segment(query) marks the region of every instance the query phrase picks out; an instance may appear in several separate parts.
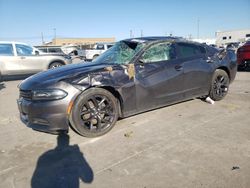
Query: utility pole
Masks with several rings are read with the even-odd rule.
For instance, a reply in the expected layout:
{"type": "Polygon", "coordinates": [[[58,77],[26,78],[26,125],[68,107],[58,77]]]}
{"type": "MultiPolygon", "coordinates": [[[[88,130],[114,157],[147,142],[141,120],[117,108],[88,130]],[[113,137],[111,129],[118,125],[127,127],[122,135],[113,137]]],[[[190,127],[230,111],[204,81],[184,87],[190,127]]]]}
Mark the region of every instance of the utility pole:
{"type": "Polygon", "coordinates": [[[41,32],[42,46],[44,43],[44,39],[43,32],[41,32]]]}
{"type": "Polygon", "coordinates": [[[55,44],[53,45],[56,45],[56,28],[53,28],[54,32],[54,40],[55,44]]]}
{"type": "Polygon", "coordinates": [[[141,30],[141,37],[143,37],[143,30],[141,30]]]}
{"type": "Polygon", "coordinates": [[[199,39],[199,34],[200,30],[199,32],[200,27],[199,29],[200,25],[200,21],[198,17],[197,24],[197,39],[199,39]]]}
{"type": "Polygon", "coordinates": [[[130,38],[133,38],[133,33],[131,29],[130,32],[130,38]]]}

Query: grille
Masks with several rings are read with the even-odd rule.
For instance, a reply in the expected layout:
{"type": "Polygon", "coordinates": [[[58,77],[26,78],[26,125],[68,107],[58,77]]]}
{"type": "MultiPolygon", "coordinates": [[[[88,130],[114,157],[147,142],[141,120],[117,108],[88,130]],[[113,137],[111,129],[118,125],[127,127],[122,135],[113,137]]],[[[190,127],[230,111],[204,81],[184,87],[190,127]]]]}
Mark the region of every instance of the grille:
{"type": "Polygon", "coordinates": [[[20,90],[20,97],[24,98],[25,99],[32,99],[32,94],[31,90],[20,90]]]}

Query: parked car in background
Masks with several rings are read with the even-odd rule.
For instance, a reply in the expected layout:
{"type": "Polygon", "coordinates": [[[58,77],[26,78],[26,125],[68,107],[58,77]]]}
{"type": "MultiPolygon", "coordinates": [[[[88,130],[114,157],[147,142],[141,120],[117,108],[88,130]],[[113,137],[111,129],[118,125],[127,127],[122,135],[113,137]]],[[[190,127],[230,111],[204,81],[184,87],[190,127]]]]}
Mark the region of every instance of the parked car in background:
{"type": "Polygon", "coordinates": [[[250,41],[247,41],[244,45],[239,48],[238,47],[237,54],[237,58],[238,66],[239,70],[250,70],[250,41]]]}
{"type": "Polygon", "coordinates": [[[145,37],[118,41],[114,46],[104,53],[93,62],[71,65],[48,71],[37,74],[25,80],[19,85],[20,95],[18,102],[21,120],[28,126],[36,130],[52,133],[57,133],[61,131],[68,131],[70,126],[81,135],[89,137],[94,137],[102,135],[111,130],[119,117],[124,118],[142,112],[198,97],[209,97],[217,101],[222,99],[227,95],[229,88],[229,84],[234,80],[237,70],[236,54],[231,50],[225,50],[220,51],[207,45],[187,41],[182,39],[170,37],[145,37]]]}
{"type": "Polygon", "coordinates": [[[228,43],[226,46],[227,49],[231,49],[237,51],[237,50],[240,46],[240,42],[235,42],[233,43],[228,43]]]}
{"type": "Polygon", "coordinates": [[[114,45],[113,43],[97,43],[96,46],[95,44],[93,49],[91,49],[83,50],[83,54],[85,58],[85,60],[89,61],[93,60],[103,53],[114,45]]]}
{"type": "Polygon", "coordinates": [[[40,51],[46,54],[56,54],[67,55],[66,52],[65,54],[61,48],[61,46],[37,46],[36,48],[40,51]]]}
{"type": "Polygon", "coordinates": [[[36,48],[43,52],[43,53],[48,54],[64,55],[68,55],[72,57],[72,59],[79,58],[80,60],[85,59],[85,57],[82,49],[81,49],[76,45],[65,45],[63,46],[37,46],[36,48]]]}
{"type": "Polygon", "coordinates": [[[58,55],[44,54],[42,53],[37,49],[24,43],[14,42],[8,42],[0,41],[0,77],[4,79],[5,78],[12,76],[23,75],[28,75],[32,74],[49,69],[59,67],[63,65],[69,64],[73,63],[70,56],[62,55],[58,55]]]}

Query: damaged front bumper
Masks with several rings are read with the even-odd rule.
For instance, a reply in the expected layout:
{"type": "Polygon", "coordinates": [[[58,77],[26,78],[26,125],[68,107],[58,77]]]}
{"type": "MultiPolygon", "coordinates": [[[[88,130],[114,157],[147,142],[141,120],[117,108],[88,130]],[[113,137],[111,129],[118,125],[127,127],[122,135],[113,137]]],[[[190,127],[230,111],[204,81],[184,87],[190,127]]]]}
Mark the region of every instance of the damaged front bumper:
{"type": "MultiPolygon", "coordinates": [[[[35,130],[49,133],[56,134],[61,131],[68,131],[69,127],[69,122],[68,118],[69,114],[68,108],[70,107],[70,102],[74,100],[74,99],[80,92],[80,91],[72,86],[71,85],[70,90],[68,87],[68,96],[62,99],[58,100],[54,100],[40,101],[34,100],[27,98],[24,97],[26,96],[20,96],[20,97],[17,101],[18,108],[20,113],[20,118],[21,120],[26,126],[35,130]]],[[[31,91],[26,91],[29,92],[31,91]]]]}

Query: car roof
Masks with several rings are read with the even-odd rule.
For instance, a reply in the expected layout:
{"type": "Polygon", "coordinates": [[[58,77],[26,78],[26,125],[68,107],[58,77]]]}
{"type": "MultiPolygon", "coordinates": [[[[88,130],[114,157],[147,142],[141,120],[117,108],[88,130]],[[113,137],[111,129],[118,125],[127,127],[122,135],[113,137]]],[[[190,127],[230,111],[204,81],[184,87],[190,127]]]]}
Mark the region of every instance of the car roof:
{"type": "Polygon", "coordinates": [[[196,44],[201,44],[196,42],[190,41],[189,41],[181,37],[177,37],[165,36],[148,36],[150,37],[145,37],[133,38],[122,40],[125,41],[130,42],[147,43],[162,41],[177,42],[184,42],[196,44]]]}
{"type": "Polygon", "coordinates": [[[12,41],[0,41],[0,44],[19,44],[31,46],[29,44],[20,42],[12,41]]]}
{"type": "Polygon", "coordinates": [[[181,37],[162,36],[151,36],[149,37],[145,37],[133,38],[122,40],[123,41],[129,42],[142,43],[149,43],[165,41],[174,42],[184,42],[189,44],[193,44],[201,46],[206,46],[208,45],[204,44],[198,42],[187,40],[181,37]]]}

